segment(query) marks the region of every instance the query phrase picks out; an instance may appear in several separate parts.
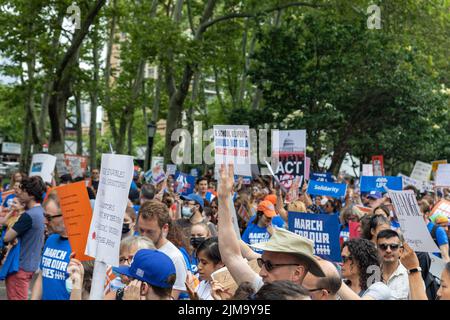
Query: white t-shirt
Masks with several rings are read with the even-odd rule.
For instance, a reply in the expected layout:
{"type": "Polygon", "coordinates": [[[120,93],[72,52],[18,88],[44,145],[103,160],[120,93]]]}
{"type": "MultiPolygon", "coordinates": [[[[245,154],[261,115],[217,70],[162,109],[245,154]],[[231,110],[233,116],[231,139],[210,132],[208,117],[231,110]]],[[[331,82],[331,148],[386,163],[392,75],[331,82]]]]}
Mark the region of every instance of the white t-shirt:
{"type": "Polygon", "coordinates": [[[187,276],[187,267],[183,256],[180,250],[174,245],[169,241],[157,250],[161,251],[171,258],[175,266],[176,272],[176,280],[173,289],[182,291],[186,291],[185,283],[187,276]]]}
{"type": "Polygon", "coordinates": [[[361,294],[361,297],[369,296],[373,298],[375,300],[392,300],[394,299],[392,295],[391,291],[387,285],[382,282],[376,282],[370,286],[366,291],[361,294]]]}
{"type": "Polygon", "coordinates": [[[214,300],[214,299],[211,294],[211,285],[208,281],[204,280],[202,280],[199,284],[196,291],[198,295],[200,300],[214,300]]]}

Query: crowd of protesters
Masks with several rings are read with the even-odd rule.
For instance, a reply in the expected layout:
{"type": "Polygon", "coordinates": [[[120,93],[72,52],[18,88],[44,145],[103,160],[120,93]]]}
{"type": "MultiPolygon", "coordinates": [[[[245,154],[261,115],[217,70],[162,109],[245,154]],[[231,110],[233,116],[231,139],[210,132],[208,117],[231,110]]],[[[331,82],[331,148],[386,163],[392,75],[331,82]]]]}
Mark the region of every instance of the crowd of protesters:
{"type": "MultiPolygon", "coordinates": [[[[123,222],[119,266],[107,268],[104,300],[211,300],[238,299],[265,300],[278,299],[315,300],[450,300],[449,220],[441,215],[433,223],[430,219],[432,209],[440,199],[450,200],[450,189],[444,189],[440,192],[420,193],[414,186],[404,186],[415,193],[421,212],[430,234],[441,251],[434,253],[446,263],[441,275],[433,275],[430,271],[430,256],[426,253],[413,251],[405,241],[392,204],[387,194],[372,192],[360,194],[353,179],[338,176],[338,182],[347,183],[347,193],[344,199],[308,195],[306,180],[299,192],[298,198],[288,204],[284,202],[286,195],[270,176],[258,176],[245,185],[242,178],[235,180],[232,166],[222,166],[217,181],[210,171],[196,180],[194,193],[186,195],[177,194],[175,177],[170,175],[157,185],[145,181],[142,173],[135,171],[123,222]],[[314,242],[287,230],[289,211],[317,214],[339,215],[341,262],[331,262],[314,255],[314,242]],[[213,275],[229,271],[237,286],[232,292],[213,275]],[[360,222],[360,237],[349,237],[350,222],[360,222]]],[[[41,178],[18,172],[12,175],[9,183],[0,187],[2,192],[15,191],[2,200],[0,222],[2,226],[0,280],[5,280],[7,299],[12,300],[76,300],[89,299],[94,261],[78,261],[70,246],[58,197],[41,178]]],[[[86,185],[93,209],[99,184],[99,169],[92,169],[86,185]]],[[[83,180],[66,175],[57,179],[61,185],[83,180]]]]}

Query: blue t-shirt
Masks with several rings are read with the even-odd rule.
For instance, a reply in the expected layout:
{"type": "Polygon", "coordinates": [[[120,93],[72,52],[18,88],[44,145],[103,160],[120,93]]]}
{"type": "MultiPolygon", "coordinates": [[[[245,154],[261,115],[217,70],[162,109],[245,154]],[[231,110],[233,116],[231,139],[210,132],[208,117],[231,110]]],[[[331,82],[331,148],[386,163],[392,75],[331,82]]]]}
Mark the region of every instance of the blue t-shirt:
{"type": "Polygon", "coordinates": [[[3,207],[8,208],[10,207],[12,200],[17,196],[14,194],[10,194],[12,195],[8,195],[5,199],[2,205],[3,207]]]}
{"type": "Polygon", "coordinates": [[[45,244],[42,256],[40,267],[42,271],[42,300],[70,300],[70,294],[66,288],[66,280],[70,275],[66,272],[70,260],[71,248],[68,238],[63,238],[57,234],[51,234],[48,238],[45,244]]]}
{"type": "Polygon", "coordinates": [[[400,227],[400,225],[398,221],[392,220],[391,221],[391,229],[399,229],[400,227]]]}
{"type": "Polygon", "coordinates": [[[191,272],[194,276],[198,276],[198,261],[194,253],[191,255],[189,255],[185,248],[181,247],[179,249],[183,255],[185,262],[186,262],[187,270],[191,272]]]}
{"type": "MultiPolygon", "coordinates": [[[[255,224],[253,222],[257,215],[253,215],[249,220],[247,227],[242,236],[243,241],[248,244],[254,244],[269,241],[270,235],[266,227],[262,228],[255,224]]],[[[284,220],[279,216],[275,216],[272,220],[272,225],[282,228],[284,227],[284,220]]],[[[256,253],[262,253],[262,250],[259,250],[252,248],[256,253]]]]}
{"type": "MultiPolygon", "coordinates": [[[[436,238],[438,247],[449,243],[448,237],[444,229],[440,227],[439,226],[436,230],[436,238]]],[[[430,233],[430,235],[435,224],[430,221],[427,225],[427,227],[430,233]]],[[[437,252],[433,254],[441,258],[442,257],[440,253],[438,252],[437,252]]]]}

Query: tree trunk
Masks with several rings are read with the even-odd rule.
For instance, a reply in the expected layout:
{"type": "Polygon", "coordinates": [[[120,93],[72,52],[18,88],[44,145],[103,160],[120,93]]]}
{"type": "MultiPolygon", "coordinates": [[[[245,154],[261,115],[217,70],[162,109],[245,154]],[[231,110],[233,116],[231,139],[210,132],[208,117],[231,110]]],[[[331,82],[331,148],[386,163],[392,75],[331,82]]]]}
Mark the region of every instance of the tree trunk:
{"type": "Polygon", "coordinates": [[[76,140],[77,144],[76,153],[78,155],[82,155],[83,153],[83,148],[82,141],[83,143],[82,134],[82,129],[81,108],[81,94],[82,93],[78,92],[74,94],[75,99],[76,119],[76,140]]]}
{"type": "Polygon", "coordinates": [[[338,176],[340,167],[344,159],[347,152],[347,146],[343,144],[342,144],[335,148],[331,161],[331,164],[329,169],[328,170],[328,171],[333,173],[333,175],[338,176]]]}
{"type": "Polygon", "coordinates": [[[27,112],[25,116],[24,133],[23,138],[21,146],[20,168],[20,171],[23,172],[28,173],[28,172],[30,165],[30,157],[31,137],[31,130],[31,126],[28,113],[27,112]]]}
{"type": "Polygon", "coordinates": [[[92,90],[90,93],[90,118],[89,141],[89,158],[90,156],[89,165],[91,170],[97,168],[97,142],[97,115],[98,99],[99,77],[99,52],[101,48],[98,37],[97,30],[95,30],[92,39],[93,46],[92,50],[93,56],[93,71],[94,85],[92,90]]]}

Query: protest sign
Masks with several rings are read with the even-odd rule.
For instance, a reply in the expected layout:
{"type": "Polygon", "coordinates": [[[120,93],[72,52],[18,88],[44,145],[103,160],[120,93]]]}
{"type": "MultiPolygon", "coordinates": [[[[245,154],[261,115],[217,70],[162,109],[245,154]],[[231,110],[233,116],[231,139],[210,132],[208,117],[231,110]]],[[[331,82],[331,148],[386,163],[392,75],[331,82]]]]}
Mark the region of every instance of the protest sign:
{"type": "Polygon", "coordinates": [[[152,183],[155,185],[156,185],[165,180],[166,178],[163,168],[160,164],[157,164],[156,166],[152,168],[151,173],[152,173],[151,178],[152,183]]]}
{"type": "Polygon", "coordinates": [[[34,154],[32,157],[31,165],[29,173],[29,176],[39,176],[46,182],[51,183],[53,178],[52,174],[55,168],[56,162],[56,157],[52,155],[48,154],[34,154]]]}
{"type": "Polygon", "coordinates": [[[245,207],[247,206],[241,205],[237,212],[238,215],[246,222],[248,222],[251,216],[251,212],[245,207]]]}
{"type": "Polygon", "coordinates": [[[192,168],[190,172],[190,175],[196,177],[198,177],[199,173],[199,170],[196,168],[192,168]]]}
{"type": "Polygon", "coordinates": [[[360,205],[356,205],[355,207],[363,213],[365,214],[369,214],[372,213],[373,208],[367,207],[360,205]]]}
{"type": "Polygon", "coordinates": [[[450,201],[442,199],[434,206],[431,212],[431,215],[430,220],[434,223],[436,218],[440,216],[445,216],[449,218],[450,220],[450,201]]]}
{"type": "Polygon", "coordinates": [[[164,157],[157,156],[153,156],[151,162],[151,167],[149,168],[153,168],[157,166],[158,165],[160,165],[162,168],[164,164],[164,157]]]}
{"type": "Polygon", "coordinates": [[[285,199],[285,203],[287,203],[288,204],[297,200],[299,196],[299,189],[301,181],[300,181],[302,177],[298,176],[296,177],[295,177],[291,187],[287,193],[285,199]]]}
{"type": "Polygon", "coordinates": [[[329,215],[327,214],[316,214],[293,212],[289,211],[288,214],[288,230],[311,240],[314,242],[314,254],[324,259],[336,262],[340,262],[341,260],[339,237],[339,220],[338,215],[334,214],[329,215]]]}
{"type": "Polygon", "coordinates": [[[90,256],[96,258],[96,262],[102,262],[114,266],[118,266],[119,262],[119,251],[124,215],[128,200],[128,196],[133,175],[133,160],[132,156],[112,154],[103,154],[101,164],[99,186],[92,219],[85,253],[90,256]]]}
{"type": "Polygon", "coordinates": [[[397,176],[398,177],[392,176],[362,176],[360,180],[360,188],[361,192],[366,192],[375,191],[382,192],[382,193],[386,192],[386,188],[392,190],[402,190],[402,178],[397,176]]]}
{"type": "Polygon", "coordinates": [[[402,182],[403,188],[409,185],[411,185],[415,187],[421,192],[427,192],[425,191],[431,192],[433,191],[434,183],[429,181],[420,181],[409,177],[400,173],[397,175],[402,178],[402,182]]]}
{"type": "Polygon", "coordinates": [[[65,154],[64,156],[66,165],[70,172],[73,178],[80,177],[82,177],[86,175],[88,163],[88,158],[86,157],[81,156],[77,155],[65,154]]]}
{"type": "Polygon", "coordinates": [[[177,172],[175,176],[175,180],[174,187],[176,193],[183,195],[188,195],[194,192],[196,178],[192,176],[185,174],[186,173],[177,172]]]}
{"type": "Polygon", "coordinates": [[[247,126],[223,125],[215,125],[213,129],[214,133],[215,166],[220,168],[221,164],[227,164],[234,163],[234,174],[246,176],[251,176],[251,149],[249,127],[247,126]]]}
{"type": "Polygon", "coordinates": [[[423,181],[429,181],[432,168],[432,165],[430,164],[419,161],[416,161],[414,168],[410,176],[412,178],[416,180],[423,181]]]}
{"type": "Polygon", "coordinates": [[[361,229],[360,231],[361,225],[361,223],[359,222],[349,221],[349,239],[360,238],[361,234],[361,229]]]}
{"type": "Polygon", "coordinates": [[[56,158],[56,168],[58,176],[60,177],[67,174],[70,174],[69,168],[67,166],[65,158],[63,153],[57,153],[59,154],[55,154],[56,158]]]}
{"type": "Polygon", "coordinates": [[[435,176],[435,175],[439,165],[442,164],[447,164],[447,160],[435,160],[437,161],[433,161],[431,162],[432,168],[432,177],[434,180],[435,176]]]}
{"type": "Polygon", "coordinates": [[[311,180],[308,185],[307,193],[311,195],[315,195],[328,196],[336,198],[344,197],[346,193],[347,186],[346,184],[342,184],[326,182],[322,182],[311,180]]]}
{"type": "Polygon", "coordinates": [[[310,179],[311,180],[317,181],[320,182],[333,182],[335,181],[332,175],[332,173],[312,173],[310,179]]]}
{"type": "Polygon", "coordinates": [[[404,236],[405,240],[411,247],[414,251],[431,252],[439,252],[439,249],[433,240],[421,213],[414,193],[412,190],[400,191],[395,191],[389,190],[388,194],[393,204],[396,215],[400,224],[400,228],[404,236]]]}
{"type": "Polygon", "coordinates": [[[362,167],[362,176],[371,176],[375,175],[373,173],[373,165],[371,164],[363,164],[362,167]]]}
{"type": "Polygon", "coordinates": [[[308,179],[309,181],[310,177],[310,170],[311,162],[311,158],[307,157],[305,157],[305,178],[303,179],[308,179]]]}
{"type": "Polygon", "coordinates": [[[177,168],[176,164],[167,164],[166,167],[166,172],[168,176],[170,175],[174,175],[176,174],[176,170],[177,168]]]}
{"type": "Polygon", "coordinates": [[[449,187],[450,185],[450,164],[440,164],[437,169],[436,174],[435,185],[438,187],[449,187]]]}
{"type": "Polygon", "coordinates": [[[92,210],[84,180],[79,182],[63,185],[55,188],[60,202],[60,206],[72,251],[76,253],[75,258],[81,261],[93,260],[93,259],[85,254],[86,245],[92,218],[92,210]]]}
{"type": "Polygon", "coordinates": [[[242,176],[234,175],[234,179],[236,182],[240,179],[238,178],[242,178],[242,181],[243,185],[250,185],[252,180],[252,177],[250,176],[242,176]]]}
{"type": "Polygon", "coordinates": [[[5,191],[1,193],[1,201],[0,205],[2,205],[7,197],[13,194],[15,194],[15,190],[8,190],[10,191],[5,191]]]}
{"type": "Polygon", "coordinates": [[[286,190],[290,189],[296,176],[301,177],[300,182],[300,186],[302,186],[305,177],[306,137],[306,130],[272,130],[272,162],[275,168],[274,172],[280,182],[286,190]]]}
{"type": "Polygon", "coordinates": [[[441,275],[443,270],[444,270],[446,263],[445,261],[433,254],[432,253],[428,253],[430,257],[431,262],[429,272],[433,275],[439,279],[441,279],[441,275]]]}
{"type": "Polygon", "coordinates": [[[378,176],[384,176],[384,157],[381,155],[372,156],[373,175],[378,176]]]}
{"type": "Polygon", "coordinates": [[[280,181],[278,178],[278,176],[276,176],[271,166],[268,162],[264,160],[265,163],[269,171],[277,185],[279,185],[282,191],[286,192],[288,191],[280,181]]]}

